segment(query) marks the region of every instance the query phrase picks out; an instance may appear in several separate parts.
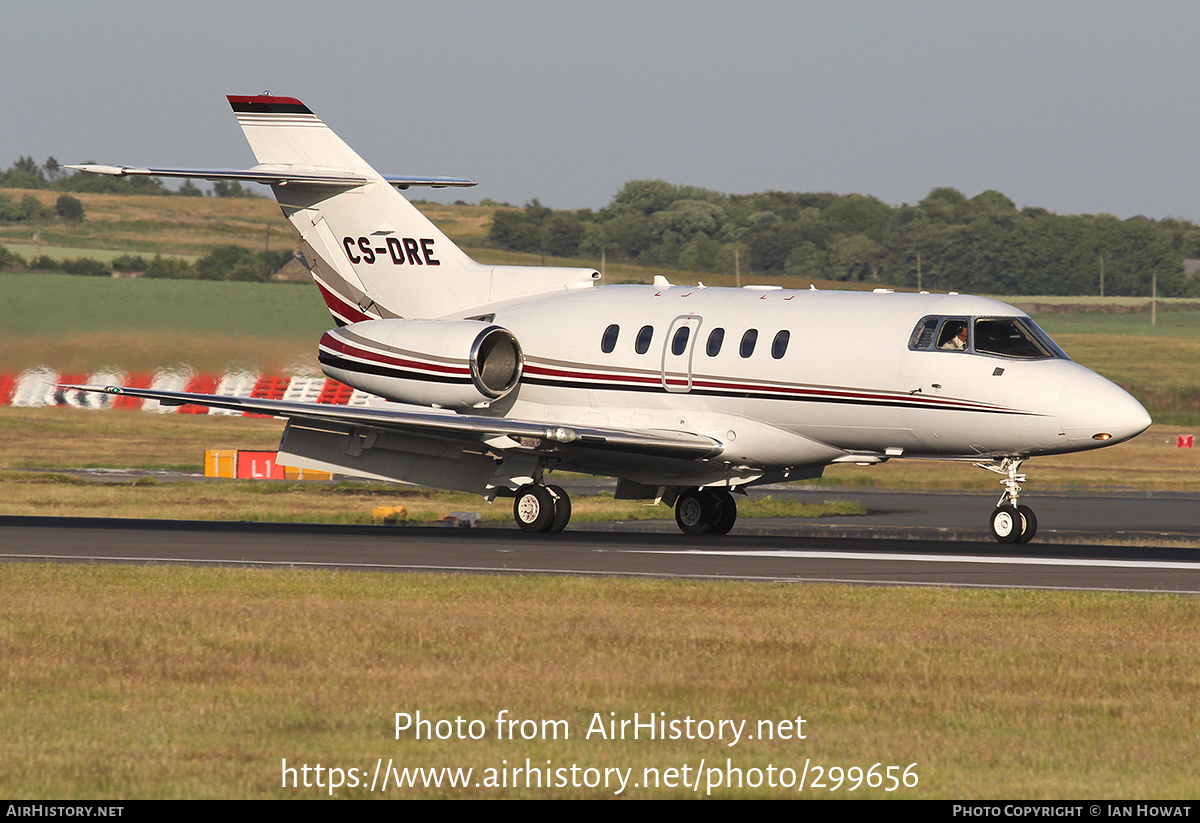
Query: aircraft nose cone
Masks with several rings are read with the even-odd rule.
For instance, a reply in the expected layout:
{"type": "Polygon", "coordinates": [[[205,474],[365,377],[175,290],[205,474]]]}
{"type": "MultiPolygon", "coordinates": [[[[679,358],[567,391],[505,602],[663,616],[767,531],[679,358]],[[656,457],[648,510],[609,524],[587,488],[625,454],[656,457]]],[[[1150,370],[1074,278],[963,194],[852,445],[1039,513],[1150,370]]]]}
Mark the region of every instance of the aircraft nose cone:
{"type": "Polygon", "coordinates": [[[1091,372],[1085,372],[1071,380],[1064,389],[1059,402],[1059,419],[1062,430],[1071,442],[1080,445],[1090,444],[1097,446],[1122,442],[1146,430],[1151,423],[1151,418],[1143,406],[1123,389],[1104,378],[1091,372]]]}

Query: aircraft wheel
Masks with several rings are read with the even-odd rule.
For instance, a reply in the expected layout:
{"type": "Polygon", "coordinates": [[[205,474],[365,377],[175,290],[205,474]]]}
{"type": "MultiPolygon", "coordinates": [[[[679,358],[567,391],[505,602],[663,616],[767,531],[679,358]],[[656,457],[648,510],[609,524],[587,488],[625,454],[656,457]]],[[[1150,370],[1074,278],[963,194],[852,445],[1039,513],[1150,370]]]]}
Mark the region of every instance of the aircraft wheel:
{"type": "Polygon", "coordinates": [[[1021,533],[1021,518],[1017,508],[1010,505],[1004,505],[996,508],[991,517],[991,530],[994,537],[999,543],[1011,543],[1016,542],[1021,533]]]}
{"type": "Polygon", "coordinates": [[[718,522],[720,513],[718,499],[708,492],[693,488],[682,492],[676,502],[675,511],[677,525],[685,534],[694,535],[710,533],[718,522]]]}
{"type": "Polygon", "coordinates": [[[710,533],[723,535],[729,533],[737,520],[737,504],[732,494],[724,489],[709,491],[717,500],[719,507],[719,518],[712,528],[710,533]]]}
{"type": "Polygon", "coordinates": [[[1038,525],[1037,517],[1029,506],[1019,505],[1017,510],[1021,520],[1021,533],[1015,542],[1023,544],[1030,542],[1036,533],[1038,525]]]}
{"type": "Polygon", "coordinates": [[[518,489],[513,508],[515,521],[522,530],[528,532],[548,532],[554,522],[556,510],[554,499],[549,491],[543,486],[535,484],[528,484],[518,489]]]}
{"type": "Polygon", "coordinates": [[[554,516],[547,531],[551,533],[556,533],[562,531],[570,521],[572,510],[570,498],[564,489],[556,485],[546,486],[554,500],[554,516]]]}

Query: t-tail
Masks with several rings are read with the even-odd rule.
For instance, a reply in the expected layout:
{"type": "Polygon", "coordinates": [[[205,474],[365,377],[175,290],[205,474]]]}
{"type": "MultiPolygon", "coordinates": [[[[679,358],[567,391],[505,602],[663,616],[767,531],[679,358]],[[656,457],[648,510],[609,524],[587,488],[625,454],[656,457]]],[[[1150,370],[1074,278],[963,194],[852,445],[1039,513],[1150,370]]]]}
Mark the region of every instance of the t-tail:
{"type": "Polygon", "coordinates": [[[265,96],[232,96],[228,97],[260,166],[307,172],[333,172],[363,179],[343,186],[287,181],[271,184],[278,202],[299,236],[314,278],[334,317],[344,322],[393,317],[430,318],[456,315],[508,299],[564,289],[591,286],[598,275],[594,270],[533,267],[484,266],[471,259],[393,187],[426,182],[438,186],[438,178],[386,178],[378,173],[296,98],[265,96]]]}
{"type": "Polygon", "coordinates": [[[435,318],[464,317],[485,313],[489,306],[515,298],[592,286],[600,276],[594,269],[482,265],[466,255],[396,189],[414,186],[472,186],[474,181],[460,178],[380,175],[298,99],[265,94],[227,97],[259,163],[247,170],[105,166],[72,166],[79,170],[120,176],[135,175],[186,177],[214,180],[249,180],[270,185],[284,213],[299,236],[302,251],[324,299],[335,319],[342,324],[385,318],[435,318]]]}

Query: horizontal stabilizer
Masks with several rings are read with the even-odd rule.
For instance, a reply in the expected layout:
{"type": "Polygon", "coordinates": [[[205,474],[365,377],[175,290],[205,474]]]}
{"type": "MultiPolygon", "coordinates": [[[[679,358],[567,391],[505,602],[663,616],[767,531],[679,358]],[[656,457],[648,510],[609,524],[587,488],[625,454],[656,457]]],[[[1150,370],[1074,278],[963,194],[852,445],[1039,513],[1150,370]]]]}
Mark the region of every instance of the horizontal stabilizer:
{"type": "MultiPolygon", "coordinates": [[[[290,167],[274,167],[262,166],[246,169],[140,167],[91,164],[65,165],[65,167],[77,171],[121,177],[128,176],[172,177],[212,180],[243,180],[271,185],[293,183],[316,186],[355,187],[368,182],[368,178],[362,175],[341,172],[290,167]]],[[[385,175],[384,179],[397,188],[405,189],[411,186],[448,187],[469,187],[477,185],[476,181],[464,178],[411,175],[385,175]]]]}

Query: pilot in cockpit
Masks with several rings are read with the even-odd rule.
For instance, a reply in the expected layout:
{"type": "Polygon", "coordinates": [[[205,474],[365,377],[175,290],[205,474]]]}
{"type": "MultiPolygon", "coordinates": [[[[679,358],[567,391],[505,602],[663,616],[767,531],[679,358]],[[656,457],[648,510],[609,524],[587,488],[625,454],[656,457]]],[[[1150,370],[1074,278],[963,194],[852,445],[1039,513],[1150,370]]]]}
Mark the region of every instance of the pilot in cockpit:
{"type": "Polygon", "coordinates": [[[961,351],[967,348],[968,331],[966,322],[957,321],[946,324],[942,332],[942,341],[937,348],[942,350],[961,351]]]}

